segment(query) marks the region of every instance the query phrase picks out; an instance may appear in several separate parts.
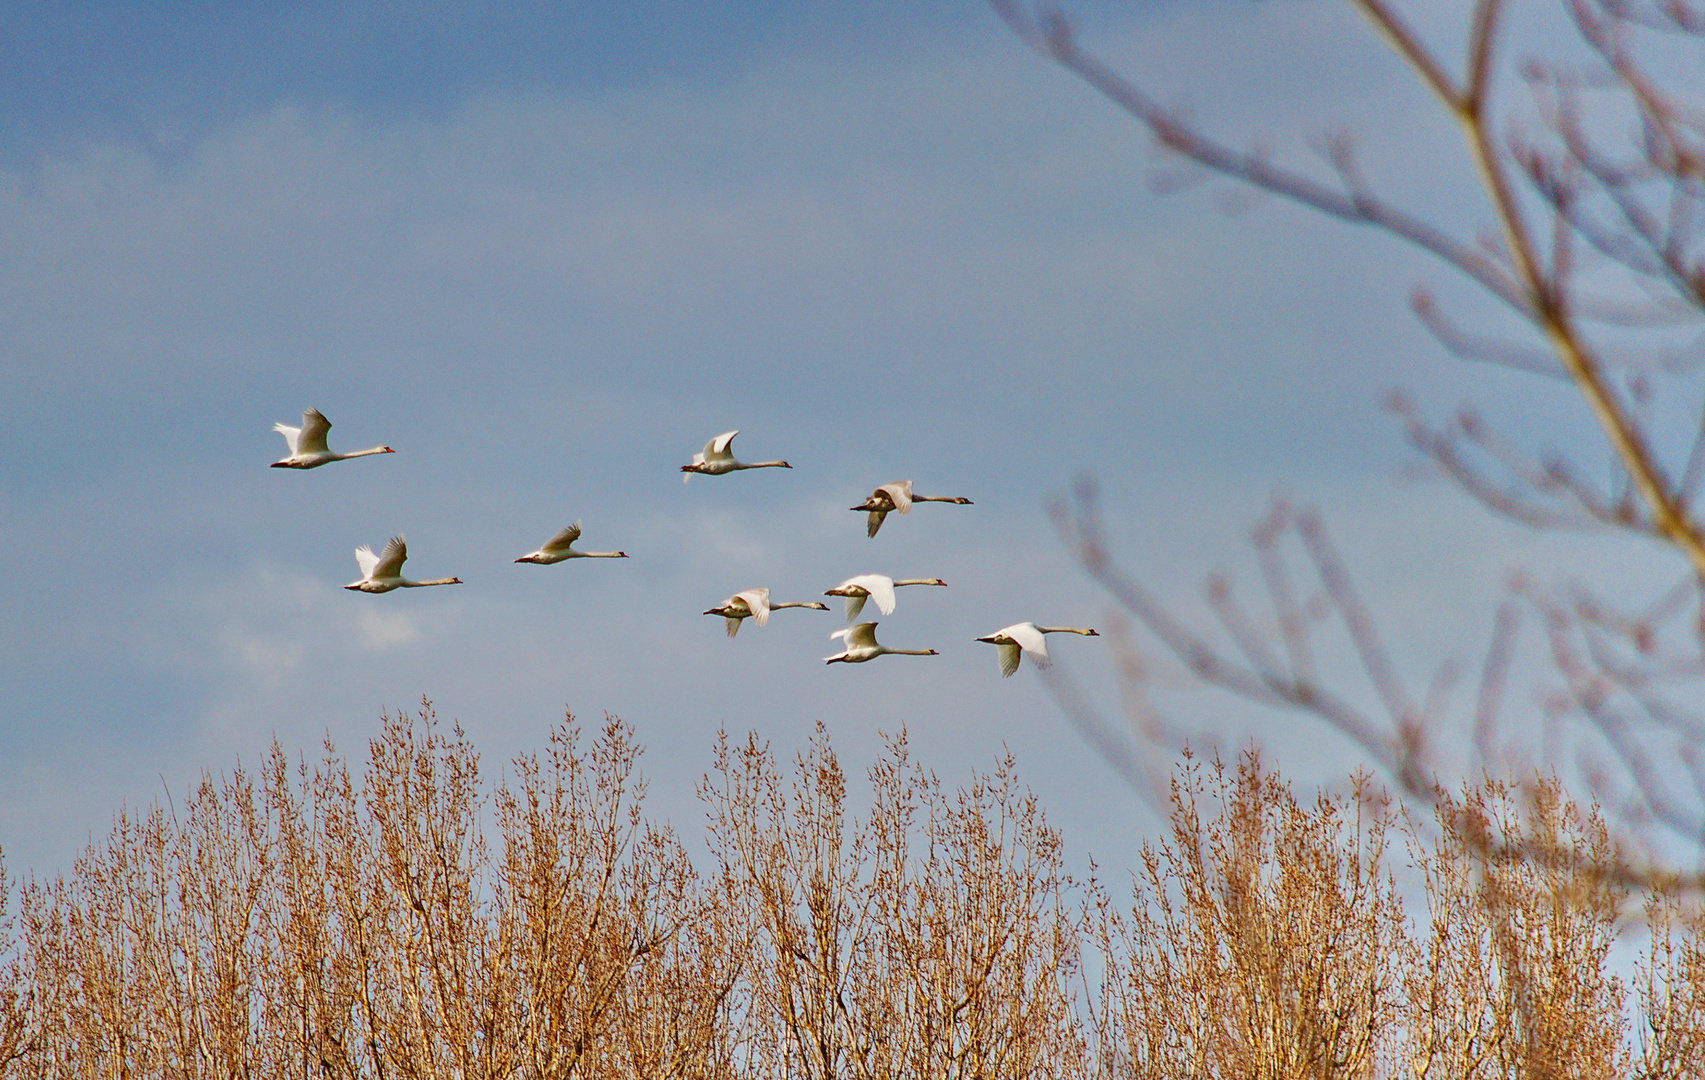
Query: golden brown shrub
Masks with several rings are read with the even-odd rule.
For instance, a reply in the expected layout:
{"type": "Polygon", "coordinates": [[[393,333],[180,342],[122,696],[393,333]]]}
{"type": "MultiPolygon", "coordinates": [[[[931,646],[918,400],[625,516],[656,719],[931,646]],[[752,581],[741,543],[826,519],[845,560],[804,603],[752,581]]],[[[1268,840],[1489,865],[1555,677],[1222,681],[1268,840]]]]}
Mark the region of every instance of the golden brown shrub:
{"type": "Polygon", "coordinates": [[[1624,989],[1608,965],[1625,896],[1611,877],[1591,870],[1612,865],[1613,848],[1602,816],[1569,802],[1555,778],[1538,777],[1520,789],[1498,781],[1438,800],[1436,841],[1417,845],[1415,861],[1424,876],[1430,909],[1429,935],[1409,972],[1408,1065],[1415,1077],[1467,1080],[1483,1077],[1604,1078],[1629,1075],[1624,1039],[1624,989]]]}
{"type": "Polygon", "coordinates": [[[1066,986],[1077,962],[1076,918],[1067,898],[1060,839],[1045,823],[1033,797],[1018,788],[1010,759],[954,796],[909,760],[903,736],[889,741],[887,752],[871,770],[874,804],[867,822],[847,822],[845,777],[821,727],[807,752],[798,759],[791,784],[785,783],[768,749],[752,739],[733,749],[722,739],[704,792],[712,808],[712,837],[727,882],[745,901],[754,944],[752,986],[746,1005],[749,1060],[754,1075],[785,1077],[1015,1077],[1069,1075],[1080,1068],[1083,1044],[1066,986]]]}
{"type": "Polygon", "coordinates": [[[1278,776],[1262,771],[1258,755],[1246,754],[1233,770],[1217,759],[1207,766],[1191,760],[1174,780],[1170,842],[1144,848],[1133,907],[1123,912],[1099,893],[1091,929],[1107,972],[1101,997],[1101,1072],[1111,1077],[1362,1077],[1372,1075],[1383,1047],[1393,1038],[1400,1008],[1399,975],[1405,935],[1402,903],[1385,864],[1387,822],[1382,810],[1366,802],[1360,781],[1351,801],[1323,798],[1301,805],[1278,776]],[[1217,807],[1218,815],[1204,818],[1204,802],[1217,807]]]}

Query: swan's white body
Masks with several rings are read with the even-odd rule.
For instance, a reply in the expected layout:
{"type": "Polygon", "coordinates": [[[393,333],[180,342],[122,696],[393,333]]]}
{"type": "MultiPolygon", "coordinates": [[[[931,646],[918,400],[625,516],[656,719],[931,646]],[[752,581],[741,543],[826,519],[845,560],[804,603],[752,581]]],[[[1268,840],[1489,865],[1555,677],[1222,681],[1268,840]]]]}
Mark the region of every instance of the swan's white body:
{"type": "Polygon", "coordinates": [[[692,463],[681,467],[685,484],[693,474],[720,475],[735,471],[769,467],[792,468],[787,461],[772,461],[749,463],[737,461],[732,455],[731,442],[740,431],[734,430],[716,436],[707,443],[703,451],[694,454],[692,463]]]}
{"type": "Polygon", "coordinates": [[[290,452],[286,458],[273,463],[272,467],[303,469],[315,468],[330,462],[380,454],[395,453],[389,446],[382,446],[346,453],[334,453],[327,448],[327,436],[332,425],[316,408],[304,411],[302,426],[298,428],[281,423],[275,424],[274,430],[284,436],[290,452]]]}
{"type": "Polygon", "coordinates": [[[875,630],[878,624],[873,621],[854,625],[832,633],[830,639],[840,639],[843,643],[843,652],[825,659],[825,663],[862,663],[883,655],[939,655],[938,651],[931,649],[914,650],[889,648],[878,643],[875,638],[875,630]]]}
{"type": "Polygon", "coordinates": [[[744,619],[751,617],[760,626],[767,625],[770,611],[788,608],[806,608],[818,610],[829,610],[822,602],[771,602],[769,588],[758,588],[740,592],[730,597],[721,605],[705,611],[704,615],[719,615],[725,618],[727,635],[731,638],[736,636],[744,619]]]}
{"type": "Polygon", "coordinates": [[[414,581],[401,577],[401,569],[407,557],[406,538],[400,534],[388,541],[380,555],[375,555],[371,548],[365,545],[355,549],[354,554],[363,575],[361,579],[345,586],[346,589],[371,593],[385,593],[397,589],[462,583],[459,578],[449,578],[426,581],[414,581]]]}
{"type": "Polygon", "coordinates": [[[997,645],[999,664],[1003,677],[1009,677],[1018,669],[1021,655],[1028,655],[1037,669],[1046,669],[1051,663],[1044,634],[1061,632],[1072,633],[1087,636],[1099,636],[1095,629],[1062,627],[1038,627],[1028,621],[1006,627],[990,635],[979,637],[978,641],[997,645]]]}
{"type": "Polygon", "coordinates": [[[825,591],[825,595],[844,596],[847,622],[852,622],[862,612],[866,599],[873,599],[879,612],[885,616],[893,613],[896,605],[894,588],[912,585],[924,585],[945,586],[946,582],[938,578],[926,579],[907,579],[895,580],[879,574],[865,574],[847,579],[834,588],[825,591]]]}
{"type": "Polygon", "coordinates": [[[877,534],[887,514],[893,512],[908,514],[913,504],[919,502],[938,502],[962,505],[973,505],[970,499],[963,497],[922,496],[913,493],[911,480],[905,480],[879,486],[863,503],[849,509],[868,512],[867,535],[872,538],[877,534]]]}
{"type": "Polygon", "coordinates": [[[572,525],[562,530],[545,542],[540,549],[516,559],[515,563],[530,563],[544,565],[553,564],[575,558],[627,558],[626,552],[590,552],[573,550],[571,546],[581,535],[581,523],[577,521],[572,525]]]}

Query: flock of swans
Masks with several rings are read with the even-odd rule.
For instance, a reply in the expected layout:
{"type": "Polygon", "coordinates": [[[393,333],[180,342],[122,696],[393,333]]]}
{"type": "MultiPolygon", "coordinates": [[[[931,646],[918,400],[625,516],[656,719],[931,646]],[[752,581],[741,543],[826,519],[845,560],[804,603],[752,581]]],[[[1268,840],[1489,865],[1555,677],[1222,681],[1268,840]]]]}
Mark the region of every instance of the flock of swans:
{"type": "MultiPolygon", "coordinates": [[[[273,428],[284,437],[290,453],[271,467],[310,470],[332,462],[396,452],[388,445],[340,454],[329,449],[327,439],[332,424],[316,408],[304,412],[301,428],[279,423],[273,428]]],[[[405,537],[398,534],[376,555],[368,545],[354,549],[362,577],[344,588],[357,592],[386,593],[397,589],[462,584],[456,576],[416,582],[401,575],[408,554],[405,537]]],[[[1039,669],[1050,664],[1045,634],[1060,633],[1099,636],[1094,628],[1042,627],[1023,621],[974,640],[995,645],[1002,677],[1012,676],[1025,656],[1039,669]]],[[[870,600],[884,617],[896,610],[896,588],[915,585],[946,586],[940,578],[894,579],[878,574],[863,574],[849,578],[823,594],[844,598],[846,621],[854,622],[870,600]]],[[[760,626],[767,625],[771,612],[789,608],[830,610],[822,601],[772,601],[768,587],[740,591],[702,614],[723,616],[728,637],[733,638],[748,617],[760,626]]],[[[889,513],[909,514],[914,503],[932,502],[971,506],[969,498],[916,495],[909,479],[880,486],[852,510],[867,512],[867,535],[874,539],[889,513]]],[[[717,435],[681,469],[686,484],[695,474],[713,476],[761,468],[793,468],[787,461],[740,462],[733,456],[732,443],[738,430],[717,435]]],[[[824,659],[826,663],[862,663],[884,655],[940,655],[935,649],[892,649],[876,641],[877,621],[854,624],[829,635],[842,643],[842,652],[824,659]]],[[[580,551],[572,548],[582,532],[579,521],[551,537],[538,549],[513,561],[547,566],[575,558],[628,558],[625,552],[580,551]]]]}

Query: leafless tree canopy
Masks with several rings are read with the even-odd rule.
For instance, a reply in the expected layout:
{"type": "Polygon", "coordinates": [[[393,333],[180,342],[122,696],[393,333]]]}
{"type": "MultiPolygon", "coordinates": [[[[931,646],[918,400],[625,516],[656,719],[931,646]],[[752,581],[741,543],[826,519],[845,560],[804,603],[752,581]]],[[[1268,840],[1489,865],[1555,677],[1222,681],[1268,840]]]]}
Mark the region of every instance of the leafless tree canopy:
{"type": "Polygon", "coordinates": [[[1589,868],[1615,858],[1605,821],[1541,777],[1528,798],[1496,785],[1443,796],[1427,827],[1394,812],[1364,775],[1348,797],[1300,800],[1251,753],[1234,764],[1187,759],[1172,781],[1170,836],[1147,849],[1129,883],[1075,882],[1063,872],[1064,847],[1007,759],[953,791],[910,759],[903,737],[892,738],[862,784],[850,785],[823,732],[788,765],[754,739],[720,741],[700,793],[707,809],[709,863],[697,868],[671,832],[646,818],[632,732],[612,718],[589,740],[571,717],[493,786],[461,732],[441,730],[429,710],[387,720],[359,772],[334,751],[294,764],[276,747],[258,772],[205,779],[181,808],[122,815],[67,875],[0,894],[0,1077],[453,1077],[1266,1078],[1695,1077],[1705,1050],[1705,919],[1668,899],[1651,897],[1637,981],[1624,986],[1608,961],[1631,891],[1589,868]],[[1486,853],[1515,847],[1587,856],[1495,861],[1486,853]],[[1405,910],[1403,880],[1425,899],[1422,911],[1405,910]]]}
{"type": "MultiPolygon", "coordinates": [[[[1320,140],[1321,163],[1293,167],[1218,141],[1081,45],[1064,14],[1010,0],[990,2],[1023,40],[1085,81],[1149,129],[1164,152],[1202,169],[1419,247],[1529,327],[1528,336],[1507,340],[1473,327],[1492,312],[1448,311],[1425,286],[1413,290],[1413,311],[1451,354],[1573,384],[1598,424],[1564,451],[1520,446],[1473,406],[1431,419],[1402,392],[1387,401],[1415,450],[1489,510],[1537,528],[1614,531],[1650,539],[1676,561],[1674,586],[1653,597],[1630,597],[1604,581],[1543,582],[1517,572],[1497,613],[1472,706],[1452,710],[1448,691],[1459,674],[1445,666],[1425,695],[1406,686],[1318,513],[1278,503],[1252,534],[1265,608],[1250,608],[1223,577],[1207,585],[1215,636],[1197,632],[1120,568],[1103,533],[1092,483],[1055,507],[1056,522],[1085,569],[1172,654],[1206,683],[1343,732],[1417,803],[1439,803],[1448,743],[1472,743],[1475,766],[1504,776],[1541,763],[1566,769],[1604,805],[1624,845],[1609,875],[1660,890],[1705,884],[1696,866],[1705,854],[1705,642],[1705,530],[1693,507],[1705,475],[1705,408],[1683,439],[1654,422],[1659,403],[1697,401],[1705,322],[1705,14],[1688,0],[1558,0],[1576,39],[1566,54],[1531,58],[1528,43],[1505,39],[1510,3],[1475,0],[1454,48],[1430,46],[1388,0],[1350,0],[1458,125],[1486,201],[1483,221],[1431,222],[1386,197],[1360,166],[1354,139],[1337,133],[1320,140]],[[1346,629],[1378,708],[1358,707],[1359,688],[1328,685],[1316,663],[1317,613],[1346,629]],[[1542,710],[1510,716],[1512,654],[1523,641],[1538,642],[1556,678],[1542,710]],[[1581,465],[1581,446],[1603,439],[1614,463],[1607,476],[1581,465]]],[[[1139,744],[1172,752],[1193,732],[1171,728],[1145,704],[1140,646],[1126,643],[1126,695],[1139,744]]],[[[1075,688],[1057,680],[1060,700],[1136,783],[1153,783],[1127,741],[1118,745],[1075,688]]]]}

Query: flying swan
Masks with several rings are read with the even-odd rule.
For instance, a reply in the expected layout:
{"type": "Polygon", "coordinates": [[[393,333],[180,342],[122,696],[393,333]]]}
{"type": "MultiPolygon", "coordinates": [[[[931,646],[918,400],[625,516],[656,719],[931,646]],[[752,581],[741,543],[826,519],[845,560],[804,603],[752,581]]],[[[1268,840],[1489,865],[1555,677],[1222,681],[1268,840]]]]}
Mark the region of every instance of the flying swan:
{"type": "Polygon", "coordinates": [[[553,564],[575,558],[627,558],[626,553],[621,551],[607,552],[593,552],[573,550],[571,546],[582,534],[581,522],[577,520],[574,524],[556,533],[537,550],[514,560],[517,563],[530,563],[544,565],[553,564]]]}
{"type": "Polygon", "coordinates": [[[861,612],[867,599],[873,598],[880,613],[885,616],[893,613],[896,605],[894,589],[901,586],[920,585],[946,586],[946,582],[938,578],[895,580],[879,574],[865,574],[850,578],[831,589],[825,591],[824,595],[844,597],[847,622],[852,622],[861,612]]]}
{"type": "Polygon", "coordinates": [[[977,638],[981,642],[996,644],[998,651],[998,660],[1003,677],[1010,677],[1019,667],[1021,653],[1028,655],[1037,669],[1046,669],[1051,663],[1044,636],[1050,633],[1063,632],[1089,636],[1100,636],[1095,629],[1063,627],[1038,627],[1027,621],[1001,629],[993,634],[977,638]]]}
{"type": "Polygon", "coordinates": [[[875,630],[878,624],[874,622],[865,622],[831,633],[831,639],[842,639],[844,652],[824,659],[826,663],[863,663],[884,654],[903,655],[939,655],[938,651],[931,649],[914,650],[908,649],[895,649],[880,645],[875,638],[875,630]]]}
{"type": "Polygon", "coordinates": [[[345,586],[346,589],[371,593],[385,593],[397,589],[462,583],[460,579],[454,577],[425,581],[414,581],[401,577],[401,569],[407,557],[406,540],[400,533],[386,544],[381,555],[375,555],[370,547],[364,545],[355,549],[354,554],[363,575],[361,579],[345,586]]]}
{"type": "Polygon", "coordinates": [[[716,436],[707,443],[703,451],[694,454],[692,463],[681,467],[684,485],[693,474],[720,475],[734,471],[769,467],[792,468],[787,461],[771,461],[751,463],[738,462],[734,457],[731,448],[732,441],[739,431],[733,430],[716,436]]]}
{"type": "Polygon", "coordinates": [[[963,497],[926,496],[912,494],[912,481],[905,480],[879,486],[862,504],[849,508],[854,511],[868,511],[867,535],[872,538],[876,536],[888,512],[909,513],[913,502],[935,502],[972,505],[972,500],[963,497]]]}
{"type": "Polygon", "coordinates": [[[274,430],[283,435],[290,452],[286,458],[273,463],[271,467],[302,469],[315,468],[330,462],[380,454],[388,454],[396,452],[389,446],[381,446],[348,453],[336,453],[328,450],[327,435],[332,426],[325,416],[316,409],[310,408],[304,412],[300,429],[279,422],[274,425],[274,430]]]}
{"type": "Polygon", "coordinates": [[[730,597],[719,606],[706,610],[704,615],[722,615],[726,620],[726,631],[729,638],[736,637],[743,619],[753,618],[759,626],[767,625],[770,611],[788,608],[806,608],[826,611],[829,607],[821,602],[789,602],[771,603],[769,588],[758,588],[740,592],[730,597]]]}

